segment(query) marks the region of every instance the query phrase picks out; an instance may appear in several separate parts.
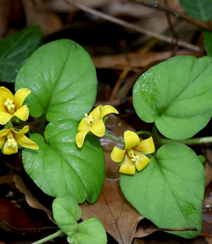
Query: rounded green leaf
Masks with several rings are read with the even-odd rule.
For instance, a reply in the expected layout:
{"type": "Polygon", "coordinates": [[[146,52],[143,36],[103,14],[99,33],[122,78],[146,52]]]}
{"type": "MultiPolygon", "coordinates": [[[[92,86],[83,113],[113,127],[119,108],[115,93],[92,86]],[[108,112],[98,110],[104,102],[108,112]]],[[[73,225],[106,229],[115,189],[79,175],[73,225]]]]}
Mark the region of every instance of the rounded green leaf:
{"type": "Polygon", "coordinates": [[[33,25],[27,27],[20,31],[15,35],[7,39],[3,40],[0,41],[0,79],[1,81],[10,82],[14,82],[18,71],[22,65],[26,62],[27,58],[37,49],[40,44],[42,36],[42,32],[40,27],[38,26],[33,26],[33,25]]]}
{"type": "Polygon", "coordinates": [[[185,238],[192,238],[196,236],[200,233],[202,226],[202,201],[204,196],[205,180],[204,168],[194,151],[185,145],[178,143],[164,144],[157,152],[156,158],[152,157],[150,162],[146,168],[142,171],[137,173],[133,176],[125,175],[121,175],[120,183],[122,191],[129,202],[145,217],[149,219],[160,228],[181,228],[196,227],[198,231],[178,231],[168,232],[185,238]]]}
{"type": "Polygon", "coordinates": [[[24,65],[21,68],[18,73],[16,80],[16,90],[25,87],[31,90],[31,94],[27,97],[26,101],[29,105],[30,113],[33,117],[39,117],[45,113],[48,121],[53,121],[62,118],[71,118],[79,121],[84,115],[85,112],[89,112],[95,102],[97,89],[97,81],[95,68],[89,55],[82,47],[73,41],[65,39],[61,40],[57,40],[42,46],[34,52],[24,65]]]}
{"type": "Polygon", "coordinates": [[[37,185],[47,194],[54,197],[74,196],[80,204],[87,199],[91,203],[95,202],[98,198],[100,194],[104,180],[105,170],[105,165],[104,154],[98,139],[93,135],[87,135],[82,149],[79,149],[76,145],[75,138],[78,126],[78,122],[70,119],[60,120],[48,124],[45,131],[45,140],[40,134],[33,134],[30,138],[39,145],[39,150],[33,150],[23,149],[23,162],[25,170],[37,185]]]}
{"type": "Polygon", "coordinates": [[[174,57],[151,68],[149,70],[139,77],[133,89],[133,102],[136,112],[141,119],[146,122],[149,123],[155,122],[158,129],[163,135],[169,138],[177,140],[181,140],[189,138],[193,136],[198,132],[205,127],[211,118],[212,112],[212,84],[211,80],[212,68],[212,58],[207,56],[199,59],[191,56],[177,56],[179,57],[174,57]]]}
{"type": "Polygon", "coordinates": [[[74,235],[75,236],[69,236],[67,237],[67,241],[71,244],[106,244],[107,242],[107,236],[103,226],[102,225],[100,221],[95,218],[90,218],[80,223],[78,228],[74,235]]]}
{"type": "Polygon", "coordinates": [[[77,222],[81,217],[81,210],[79,206],[74,198],[70,196],[65,196],[67,197],[61,197],[55,198],[52,205],[53,215],[56,222],[59,228],[65,233],[70,236],[74,235],[78,227],[78,223],[77,222]]]}

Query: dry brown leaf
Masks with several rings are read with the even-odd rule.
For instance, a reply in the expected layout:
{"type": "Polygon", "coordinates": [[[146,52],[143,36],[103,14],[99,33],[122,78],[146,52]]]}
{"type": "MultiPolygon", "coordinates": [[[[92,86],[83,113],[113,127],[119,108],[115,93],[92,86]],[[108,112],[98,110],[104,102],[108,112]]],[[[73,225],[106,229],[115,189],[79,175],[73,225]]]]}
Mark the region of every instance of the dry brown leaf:
{"type": "Polygon", "coordinates": [[[27,26],[32,25],[38,25],[41,27],[42,31],[44,37],[49,35],[61,29],[62,27],[62,22],[61,20],[54,12],[41,10],[41,9],[36,6],[32,0],[22,0],[25,11],[27,26]]]}
{"type": "Polygon", "coordinates": [[[119,180],[105,179],[105,180],[101,194],[97,202],[91,205],[86,202],[80,206],[82,211],[82,219],[85,220],[89,218],[94,217],[98,219],[103,225],[106,231],[120,244],[130,244],[133,239],[136,227],[139,221],[145,218],[142,216],[128,203],[120,189],[119,180]]]}
{"type": "MultiPolygon", "coordinates": [[[[166,13],[163,11],[161,11],[156,8],[147,7],[137,3],[133,3],[133,1],[126,1],[124,2],[120,0],[116,1],[108,6],[105,10],[109,15],[122,16],[126,15],[127,16],[131,16],[138,19],[138,20],[133,22],[133,24],[140,26],[145,29],[154,32],[162,34],[163,33],[169,29],[169,22],[168,24],[166,13]]],[[[169,1],[168,6],[176,11],[180,12],[184,11],[180,4],[178,0],[171,0],[173,1],[169,1]]],[[[176,23],[179,19],[172,15],[170,15],[170,16],[172,23],[176,23]]],[[[141,38],[139,39],[143,41],[149,39],[148,35],[143,35],[139,37],[141,38]]],[[[159,0],[161,1],[156,1],[160,4],[164,6],[164,0],[159,0]]]]}
{"type": "Polygon", "coordinates": [[[7,175],[3,176],[4,175],[0,175],[0,185],[7,184],[8,184],[12,185],[13,181],[13,173],[11,170],[7,175]]]}
{"type": "Polygon", "coordinates": [[[24,208],[20,205],[14,204],[8,201],[1,198],[0,199],[0,207],[1,205],[0,212],[0,229],[1,229],[7,232],[12,233],[25,235],[38,233],[56,229],[56,227],[52,227],[44,226],[40,221],[34,220],[30,217],[26,213],[24,208]]]}
{"type": "MultiPolygon", "coordinates": [[[[153,63],[160,62],[167,59],[171,58],[173,56],[173,52],[171,51],[167,51],[165,52],[145,53],[146,54],[137,53],[121,54],[104,56],[102,57],[93,57],[92,59],[94,64],[96,68],[118,68],[129,67],[133,68],[138,67],[145,67],[153,63]]],[[[175,56],[180,55],[195,55],[194,52],[181,50],[175,53],[175,56]]]]}
{"type": "MultiPolygon", "coordinates": [[[[69,12],[76,11],[76,8],[73,7],[69,5],[64,1],[58,0],[47,0],[45,4],[43,4],[43,8],[48,9],[53,11],[62,12],[69,12]]],[[[88,0],[90,1],[84,0],[77,0],[78,3],[91,7],[96,8],[98,8],[115,1],[116,0],[88,0]]]]}
{"type": "Polygon", "coordinates": [[[134,236],[134,238],[139,238],[147,236],[157,231],[159,231],[159,228],[155,227],[157,226],[143,225],[138,225],[137,228],[136,232],[134,236]]]}
{"type": "Polygon", "coordinates": [[[21,3],[21,0],[0,0],[0,40],[4,35],[4,39],[6,36],[7,38],[8,32],[13,32],[9,29],[14,26],[17,27],[21,26],[21,20],[23,15],[23,11],[21,3]]]}
{"type": "Polygon", "coordinates": [[[26,200],[29,205],[30,206],[34,208],[42,210],[46,212],[51,221],[55,223],[52,212],[41,203],[33,194],[27,187],[23,181],[20,175],[14,173],[13,180],[15,184],[15,185],[19,190],[21,192],[25,195],[26,200]]]}

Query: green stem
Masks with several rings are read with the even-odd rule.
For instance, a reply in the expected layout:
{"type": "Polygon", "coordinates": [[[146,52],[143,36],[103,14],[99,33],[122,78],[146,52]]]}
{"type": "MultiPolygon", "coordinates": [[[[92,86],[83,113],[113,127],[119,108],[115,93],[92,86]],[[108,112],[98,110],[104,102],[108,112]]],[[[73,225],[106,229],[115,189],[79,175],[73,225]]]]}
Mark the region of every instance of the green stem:
{"type": "Polygon", "coordinates": [[[107,132],[107,129],[105,132],[105,136],[111,139],[117,141],[121,141],[125,139],[123,138],[118,138],[113,136],[107,132]]]}
{"type": "Polygon", "coordinates": [[[163,138],[162,138],[159,136],[155,125],[153,127],[153,132],[154,140],[155,138],[157,142],[162,145],[168,143],[178,142],[181,143],[188,145],[196,145],[208,143],[212,143],[212,136],[208,137],[192,138],[184,140],[174,140],[163,138]]]}
{"type": "Polygon", "coordinates": [[[146,134],[152,136],[152,132],[148,131],[139,131],[135,133],[138,135],[142,134],[146,134]]]}
{"type": "Polygon", "coordinates": [[[195,145],[208,143],[212,143],[212,137],[203,137],[199,138],[194,138],[183,140],[173,140],[160,138],[159,140],[160,144],[164,144],[168,143],[177,142],[182,143],[188,145],[195,145]]]}
{"type": "Polygon", "coordinates": [[[63,232],[62,230],[58,230],[57,232],[44,238],[32,243],[33,244],[41,244],[46,242],[50,240],[60,236],[63,232]]]}
{"type": "Polygon", "coordinates": [[[45,126],[46,120],[46,115],[44,114],[41,121],[40,127],[40,131],[41,135],[44,135],[45,126]]]}

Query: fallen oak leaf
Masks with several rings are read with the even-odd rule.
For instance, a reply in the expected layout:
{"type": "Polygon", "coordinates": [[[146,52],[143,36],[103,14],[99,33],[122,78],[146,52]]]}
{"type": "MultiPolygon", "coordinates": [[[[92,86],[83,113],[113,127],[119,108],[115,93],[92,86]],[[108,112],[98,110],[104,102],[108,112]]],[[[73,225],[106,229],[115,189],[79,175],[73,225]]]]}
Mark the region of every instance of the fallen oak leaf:
{"type": "Polygon", "coordinates": [[[118,179],[105,179],[101,194],[99,198],[95,203],[91,205],[86,202],[80,206],[82,211],[82,219],[85,220],[89,218],[94,217],[98,219],[103,225],[106,231],[120,244],[130,244],[133,240],[136,227],[139,221],[145,218],[137,212],[130,204],[125,198],[122,192],[121,192],[118,179]]]}
{"type": "Polygon", "coordinates": [[[1,229],[7,232],[17,234],[23,235],[23,234],[27,235],[32,234],[49,231],[57,229],[57,227],[53,227],[43,226],[43,224],[39,221],[33,221],[33,219],[29,218],[23,208],[1,198],[0,199],[0,207],[1,205],[0,212],[0,229],[1,229]]]}
{"type": "Polygon", "coordinates": [[[17,174],[14,174],[13,177],[13,181],[15,184],[15,185],[19,190],[21,192],[24,194],[27,202],[31,207],[45,211],[49,218],[54,224],[55,222],[53,216],[52,211],[50,210],[41,203],[27,187],[24,182],[21,176],[17,174]]]}
{"type": "Polygon", "coordinates": [[[139,225],[138,224],[137,229],[135,233],[134,238],[139,238],[147,236],[157,231],[197,231],[197,228],[193,227],[195,228],[159,228],[155,226],[147,225],[139,225]]]}

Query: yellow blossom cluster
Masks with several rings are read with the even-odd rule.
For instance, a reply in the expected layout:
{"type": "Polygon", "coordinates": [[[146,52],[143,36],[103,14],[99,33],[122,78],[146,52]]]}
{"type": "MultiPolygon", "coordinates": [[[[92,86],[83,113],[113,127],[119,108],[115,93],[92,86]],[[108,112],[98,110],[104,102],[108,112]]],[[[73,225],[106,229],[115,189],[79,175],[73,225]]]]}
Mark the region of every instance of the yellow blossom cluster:
{"type": "Polygon", "coordinates": [[[27,105],[23,105],[25,98],[32,92],[26,88],[18,89],[14,96],[9,89],[4,87],[0,87],[0,125],[6,125],[0,132],[0,146],[2,149],[3,154],[9,154],[7,155],[13,154],[18,152],[18,145],[28,148],[33,149],[39,149],[38,145],[32,141],[24,135],[29,131],[29,126],[24,126],[21,130],[17,130],[13,128],[8,128],[7,123],[11,121],[12,118],[17,118],[23,121],[27,120],[29,116],[29,110],[27,105]]]}
{"type": "MultiPolygon", "coordinates": [[[[139,137],[135,132],[127,130],[124,134],[124,149],[120,149],[115,146],[112,151],[111,158],[114,162],[121,163],[120,172],[126,174],[134,175],[136,170],[140,171],[146,167],[150,160],[145,154],[149,154],[155,151],[154,141],[153,141],[152,137],[141,141],[139,137]]],[[[113,107],[109,105],[104,106],[100,105],[88,114],[86,114],[80,122],[78,128],[78,132],[76,136],[76,143],[79,148],[83,146],[86,135],[90,132],[99,137],[105,136],[106,127],[103,121],[104,116],[110,113],[114,113],[118,114],[118,111],[113,107]]]]}

